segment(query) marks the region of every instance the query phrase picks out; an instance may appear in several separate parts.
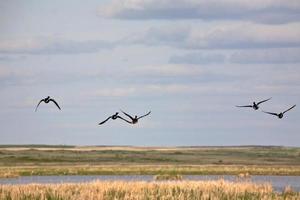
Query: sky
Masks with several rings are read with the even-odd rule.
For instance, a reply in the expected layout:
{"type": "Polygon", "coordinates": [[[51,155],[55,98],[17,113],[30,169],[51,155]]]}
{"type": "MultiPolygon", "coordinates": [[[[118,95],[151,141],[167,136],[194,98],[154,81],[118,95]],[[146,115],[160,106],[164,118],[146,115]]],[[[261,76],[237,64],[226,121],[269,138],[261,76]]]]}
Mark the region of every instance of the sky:
{"type": "Polygon", "coordinates": [[[295,104],[300,104],[300,0],[294,0],[145,0],[48,0],[44,1],[34,0],[0,0],[0,144],[39,144],[171,146],[256,145],[269,145],[300,146],[300,112],[297,106],[285,114],[283,120],[260,111],[281,112],[295,104]],[[121,109],[133,115],[142,115],[151,110],[151,114],[134,125],[128,124],[121,120],[110,120],[100,127],[98,123],[121,109]],[[39,100],[50,95],[63,107],[61,111],[56,108],[54,104],[41,104],[37,112],[33,112],[39,100]],[[260,109],[256,111],[251,108],[237,108],[236,105],[248,105],[271,97],[271,100],[260,105],[260,109]]]}

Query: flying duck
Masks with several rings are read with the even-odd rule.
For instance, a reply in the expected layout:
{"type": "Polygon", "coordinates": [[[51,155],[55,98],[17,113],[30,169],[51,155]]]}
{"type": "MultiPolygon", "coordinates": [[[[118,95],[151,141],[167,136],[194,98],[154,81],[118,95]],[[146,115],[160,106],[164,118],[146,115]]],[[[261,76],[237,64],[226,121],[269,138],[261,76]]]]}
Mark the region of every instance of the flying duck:
{"type": "Polygon", "coordinates": [[[285,113],[290,110],[294,108],[296,105],[293,105],[293,106],[283,112],[279,113],[275,113],[263,111],[265,113],[277,116],[279,119],[283,118],[284,113],[285,113]]]}
{"type": "Polygon", "coordinates": [[[101,125],[108,121],[110,119],[117,120],[115,119],[119,118],[126,121],[125,119],[124,119],[120,116],[117,115],[120,113],[116,112],[115,114],[109,117],[103,121],[98,124],[99,125],[101,125]]]}
{"type": "Polygon", "coordinates": [[[138,117],[135,115],[135,117],[133,117],[125,112],[121,110],[123,113],[124,114],[132,120],[130,121],[129,121],[125,119],[122,118],[122,120],[126,121],[126,122],[131,124],[135,124],[139,121],[138,120],[150,114],[152,112],[150,111],[146,114],[142,116],[138,117]]]}
{"type": "Polygon", "coordinates": [[[50,96],[47,97],[41,100],[40,101],[36,107],[35,110],[36,113],[37,109],[41,102],[45,102],[47,104],[51,101],[57,106],[59,110],[61,110],[60,106],[58,104],[54,99],[50,98],[50,96]]]}
{"type": "Polygon", "coordinates": [[[259,108],[259,104],[263,103],[271,99],[271,98],[264,100],[257,103],[255,102],[254,101],[252,105],[237,106],[235,107],[250,107],[254,109],[254,110],[258,110],[259,108]]]}

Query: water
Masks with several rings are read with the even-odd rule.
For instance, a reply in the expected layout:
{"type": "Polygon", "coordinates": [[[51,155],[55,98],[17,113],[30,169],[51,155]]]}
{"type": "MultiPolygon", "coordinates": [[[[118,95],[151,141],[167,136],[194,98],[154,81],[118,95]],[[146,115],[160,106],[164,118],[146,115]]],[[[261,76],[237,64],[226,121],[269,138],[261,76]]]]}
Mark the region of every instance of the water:
{"type": "MultiPolygon", "coordinates": [[[[99,180],[104,180],[115,181],[119,180],[126,181],[153,181],[154,176],[148,175],[95,175],[91,176],[27,176],[15,178],[0,178],[0,184],[20,184],[39,183],[43,184],[48,183],[81,183],[99,180]]],[[[300,176],[253,176],[246,180],[238,180],[236,176],[224,175],[223,176],[217,175],[187,175],[182,177],[185,180],[218,180],[222,178],[229,181],[250,181],[256,183],[271,183],[273,187],[276,191],[282,191],[285,187],[289,185],[296,191],[300,191],[300,176]]]]}

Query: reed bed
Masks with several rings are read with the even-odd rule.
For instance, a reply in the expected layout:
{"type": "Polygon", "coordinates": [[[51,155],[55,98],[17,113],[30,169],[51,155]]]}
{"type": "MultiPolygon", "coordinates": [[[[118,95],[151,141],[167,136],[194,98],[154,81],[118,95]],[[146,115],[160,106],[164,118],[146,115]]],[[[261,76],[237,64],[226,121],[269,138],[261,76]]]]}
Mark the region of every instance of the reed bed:
{"type": "Polygon", "coordinates": [[[183,180],[183,176],[181,175],[175,175],[177,174],[171,175],[167,174],[163,174],[161,175],[156,175],[154,176],[154,180],[159,181],[172,180],[176,180],[178,181],[183,180]]]}
{"type": "Polygon", "coordinates": [[[148,182],[138,181],[134,182],[116,181],[98,181],[86,183],[68,184],[39,184],[17,185],[0,185],[0,199],[18,200],[22,199],[45,200],[97,200],[117,200],[121,199],[128,200],[150,200],[154,199],[171,200],[212,200],[216,199],[225,200],[243,199],[247,200],[256,199],[300,199],[300,194],[290,190],[286,193],[276,193],[270,184],[256,184],[249,182],[240,183],[236,182],[230,182],[222,180],[216,181],[172,181],[148,182]]]}

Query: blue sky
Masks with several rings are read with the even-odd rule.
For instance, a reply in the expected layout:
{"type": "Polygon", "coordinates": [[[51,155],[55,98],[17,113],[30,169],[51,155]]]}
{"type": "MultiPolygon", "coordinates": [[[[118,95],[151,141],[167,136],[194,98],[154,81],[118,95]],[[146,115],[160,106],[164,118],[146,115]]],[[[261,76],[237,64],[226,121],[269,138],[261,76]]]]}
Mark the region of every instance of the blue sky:
{"type": "Polygon", "coordinates": [[[260,111],[280,112],[300,101],[300,2],[296,0],[243,1],[239,0],[161,0],[63,1],[13,0],[0,2],[0,127],[0,144],[55,144],[100,145],[178,146],[193,145],[277,145],[300,146],[299,120],[300,116],[298,107],[288,112],[282,120],[260,111]],[[151,110],[151,115],[141,120],[135,125],[126,124],[121,120],[110,121],[100,127],[96,124],[115,112],[120,108],[132,114],[141,115],[151,110]],[[262,100],[269,97],[273,98],[261,106],[261,110],[239,109],[234,106],[262,100]],[[37,112],[33,112],[39,100],[49,95],[56,99],[62,107],[62,111],[57,110],[53,104],[42,104],[37,112]]]}

